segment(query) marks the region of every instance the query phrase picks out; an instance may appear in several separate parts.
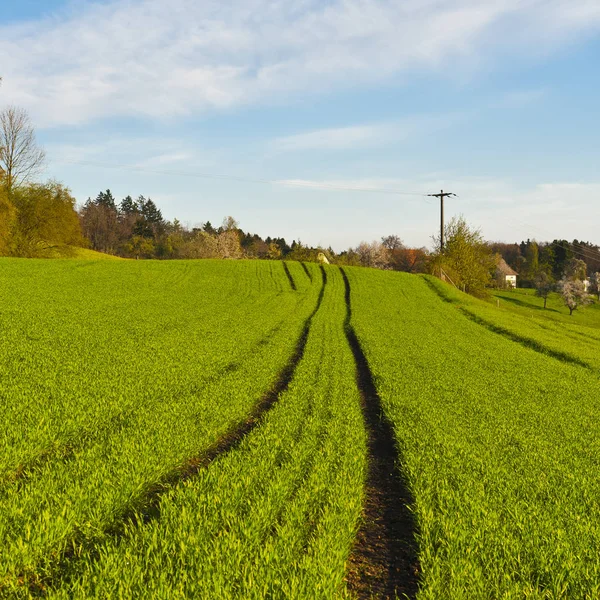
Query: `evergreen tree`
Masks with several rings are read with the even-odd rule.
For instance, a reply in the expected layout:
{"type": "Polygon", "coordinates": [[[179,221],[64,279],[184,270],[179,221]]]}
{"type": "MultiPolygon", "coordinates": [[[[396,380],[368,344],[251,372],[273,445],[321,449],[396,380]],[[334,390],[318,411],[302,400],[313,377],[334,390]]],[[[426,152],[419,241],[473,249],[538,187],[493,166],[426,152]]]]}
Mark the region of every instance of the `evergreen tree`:
{"type": "Polygon", "coordinates": [[[116,211],[116,205],[115,200],[109,188],[104,192],[100,192],[96,198],[96,203],[98,206],[102,206],[113,211],[116,211]]]}
{"type": "Polygon", "coordinates": [[[128,216],[137,213],[136,205],[134,201],[130,195],[127,195],[121,202],[119,208],[119,212],[124,215],[128,216]]]}

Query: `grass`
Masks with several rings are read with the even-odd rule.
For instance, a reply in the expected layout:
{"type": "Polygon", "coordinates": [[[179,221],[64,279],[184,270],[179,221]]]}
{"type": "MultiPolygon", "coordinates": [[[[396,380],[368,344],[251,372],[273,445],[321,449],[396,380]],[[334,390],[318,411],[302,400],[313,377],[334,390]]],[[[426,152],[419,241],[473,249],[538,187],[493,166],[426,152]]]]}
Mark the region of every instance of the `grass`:
{"type": "Polygon", "coordinates": [[[499,292],[500,307],[467,296],[432,278],[346,267],[347,287],[338,267],[275,261],[128,261],[0,259],[0,598],[206,597],[339,598],[385,596],[393,588],[413,594],[417,574],[418,600],[594,598],[600,595],[600,484],[595,476],[600,445],[600,320],[597,306],[570,317],[561,306],[544,311],[530,292],[499,292]],[[385,485],[393,480],[400,493],[389,495],[385,485]]]}
{"type": "Polygon", "coordinates": [[[349,269],[353,307],[353,323],[372,369],[385,412],[394,425],[399,447],[399,464],[413,496],[421,572],[419,599],[524,598],[593,598],[599,595],[600,567],[597,558],[600,547],[600,484],[594,475],[600,443],[600,402],[597,391],[600,380],[588,369],[552,358],[496,333],[465,317],[453,303],[442,300],[427,284],[426,279],[401,274],[349,269]]]}
{"type": "Polygon", "coordinates": [[[127,260],[120,257],[96,251],[86,248],[66,245],[64,246],[51,247],[43,251],[43,258],[58,259],[93,260],[127,260]]]}
{"type": "Polygon", "coordinates": [[[0,533],[2,552],[0,579],[10,586],[24,574],[36,574],[72,546],[92,540],[145,500],[144,496],[242,420],[277,377],[294,348],[304,322],[316,302],[318,286],[304,285],[304,292],[292,292],[280,263],[151,263],[28,262],[3,260],[0,280],[11,281],[10,293],[4,299],[0,325],[11,332],[0,340],[0,358],[4,402],[0,433],[1,448],[0,533]],[[111,294],[98,293],[110,282],[111,294]]]}
{"type": "Polygon", "coordinates": [[[592,305],[574,311],[573,315],[569,316],[569,310],[564,304],[559,294],[555,292],[550,293],[547,302],[547,308],[544,310],[544,300],[536,296],[533,289],[518,288],[513,290],[499,290],[493,292],[494,304],[498,299],[502,307],[524,316],[542,316],[546,319],[569,325],[583,325],[600,329],[600,302],[595,298],[592,305]]]}
{"type": "Polygon", "coordinates": [[[473,298],[434,278],[425,276],[426,282],[440,297],[457,307],[463,315],[484,327],[498,334],[503,335],[516,342],[562,361],[570,362],[600,372],[600,354],[598,350],[600,339],[600,312],[588,306],[585,311],[592,310],[586,316],[586,324],[573,322],[570,317],[538,305],[540,299],[531,294],[518,294],[531,302],[532,310],[521,308],[527,301],[517,298],[519,305],[512,302],[503,302],[498,305],[473,298]]]}
{"type": "Polygon", "coordinates": [[[49,592],[49,597],[68,598],[142,597],[181,598],[197,597],[224,598],[324,598],[345,597],[345,567],[360,516],[366,465],[366,450],[358,392],[354,380],[354,361],[344,335],[343,282],[337,269],[328,269],[323,301],[310,326],[306,346],[290,384],[256,430],[243,439],[238,447],[166,494],[159,507],[160,517],[145,523],[143,517],[133,520],[122,537],[105,536],[92,553],[82,552],[60,586],[49,592]],[[174,556],[179,567],[173,568],[174,556]]]}

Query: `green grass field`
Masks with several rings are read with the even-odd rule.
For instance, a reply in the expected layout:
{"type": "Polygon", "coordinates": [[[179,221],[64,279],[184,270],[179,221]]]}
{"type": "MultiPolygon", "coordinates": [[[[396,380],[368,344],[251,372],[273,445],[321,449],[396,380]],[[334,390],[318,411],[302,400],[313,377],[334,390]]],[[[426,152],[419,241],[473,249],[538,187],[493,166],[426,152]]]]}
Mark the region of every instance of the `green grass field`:
{"type": "Polygon", "coordinates": [[[544,312],[538,299],[523,291],[498,293],[500,306],[471,298],[432,278],[364,269],[275,261],[109,261],[0,259],[0,598],[325,598],[412,597],[423,599],[599,598],[600,592],[600,484],[596,473],[600,440],[600,311],[596,305],[572,315],[554,303],[544,312]],[[390,430],[373,423],[372,402],[381,403],[381,420],[390,430]]]}

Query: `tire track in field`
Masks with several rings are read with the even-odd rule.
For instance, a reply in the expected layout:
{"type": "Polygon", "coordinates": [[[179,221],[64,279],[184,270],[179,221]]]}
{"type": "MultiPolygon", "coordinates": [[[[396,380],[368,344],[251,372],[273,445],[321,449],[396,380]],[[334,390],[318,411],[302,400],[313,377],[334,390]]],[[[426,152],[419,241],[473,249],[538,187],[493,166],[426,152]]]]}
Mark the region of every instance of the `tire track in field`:
{"type": "Polygon", "coordinates": [[[481,317],[464,307],[459,305],[458,302],[445,295],[443,291],[439,289],[429,279],[423,279],[429,288],[443,301],[454,306],[457,310],[461,314],[471,321],[495,334],[500,335],[529,349],[562,362],[580,366],[597,373],[598,371],[594,366],[579,358],[568,353],[552,349],[540,342],[532,338],[518,334],[503,327],[495,324],[481,317]]]}
{"type": "Polygon", "coordinates": [[[503,327],[496,325],[489,321],[462,307],[458,307],[458,310],[467,318],[477,324],[492,332],[502,336],[525,347],[560,361],[577,365],[593,371],[597,371],[594,367],[588,363],[578,358],[567,353],[552,349],[539,342],[534,339],[515,333],[503,327]]]}
{"type": "Polygon", "coordinates": [[[408,507],[414,501],[399,469],[399,454],[392,425],[383,411],[382,402],[374,383],[374,379],[351,322],[352,311],[349,281],[344,269],[340,268],[345,286],[345,298],[347,310],[345,325],[346,336],[353,353],[356,365],[356,379],[359,390],[367,435],[368,463],[365,500],[363,510],[363,522],[358,532],[353,549],[348,562],[347,587],[356,598],[390,598],[403,597],[414,598],[418,589],[418,579],[419,567],[415,537],[416,527],[413,516],[408,507]]]}
{"type": "Polygon", "coordinates": [[[295,282],[292,276],[288,266],[285,261],[281,261],[286,275],[289,281],[291,288],[293,291],[297,291],[297,287],[295,282]]]}
{"type": "MultiPolygon", "coordinates": [[[[319,310],[324,296],[327,279],[325,269],[321,266],[322,283],[316,305],[305,321],[293,354],[270,389],[265,393],[245,420],[232,428],[223,435],[210,447],[198,455],[191,458],[183,465],[152,485],[143,495],[137,498],[119,514],[115,516],[113,523],[94,539],[72,539],[67,550],[40,563],[34,571],[23,572],[18,578],[19,586],[28,588],[31,594],[42,597],[46,596],[46,590],[61,581],[68,581],[72,575],[74,565],[81,560],[97,560],[99,556],[99,547],[107,536],[118,538],[122,536],[127,528],[141,526],[159,518],[161,514],[160,504],[163,494],[197,474],[201,470],[208,467],[214,460],[237,447],[245,437],[261,424],[264,416],[275,404],[291,383],[296,368],[303,356],[313,318],[319,310]]],[[[0,598],[4,590],[0,581],[0,598]]]]}
{"type": "Polygon", "coordinates": [[[301,261],[300,263],[303,269],[312,284],[313,279],[313,275],[312,274],[306,265],[305,262],[301,261]]]}
{"type": "MultiPolygon", "coordinates": [[[[123,410],[117,410],[98,423],[75,431],[66,438],[50,444],[35,455],[0,474],[0,498],[38,476],[48,463],[59,461],[65,462],[72,459],[77,451],[81,451],[109,435],[119,432],[126,428],[128,420],[136,408],[130,408],[123,410]]],[[[225,375],[233,373],[242,368],[245,362],[244,358],[228,363],[213,373],[200,378],[194,385],[192,392],[196,393],[203,385],[208,384],[225,375]]],[[[273,337],[282,329],[285,320],[281,320],[260,338],[250,353],[255,349],[268,345],[273,337]]],[[[184,390],[176,396],[184,395],[184,390]]]]}

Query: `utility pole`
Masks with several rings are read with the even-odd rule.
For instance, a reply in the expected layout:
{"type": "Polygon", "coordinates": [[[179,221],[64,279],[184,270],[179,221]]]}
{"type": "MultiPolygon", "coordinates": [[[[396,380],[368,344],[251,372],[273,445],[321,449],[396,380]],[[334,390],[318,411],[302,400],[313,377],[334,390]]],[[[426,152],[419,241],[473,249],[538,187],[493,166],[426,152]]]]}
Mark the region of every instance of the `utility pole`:
{"type": "Polygon", "coordinates": [[[439,194],[428,194],[428,196],[440,198],[440,253],[442,253],[444,249],[444,197],[457,196],[453,193],[444,192],[442,189],[439,194]]]}

